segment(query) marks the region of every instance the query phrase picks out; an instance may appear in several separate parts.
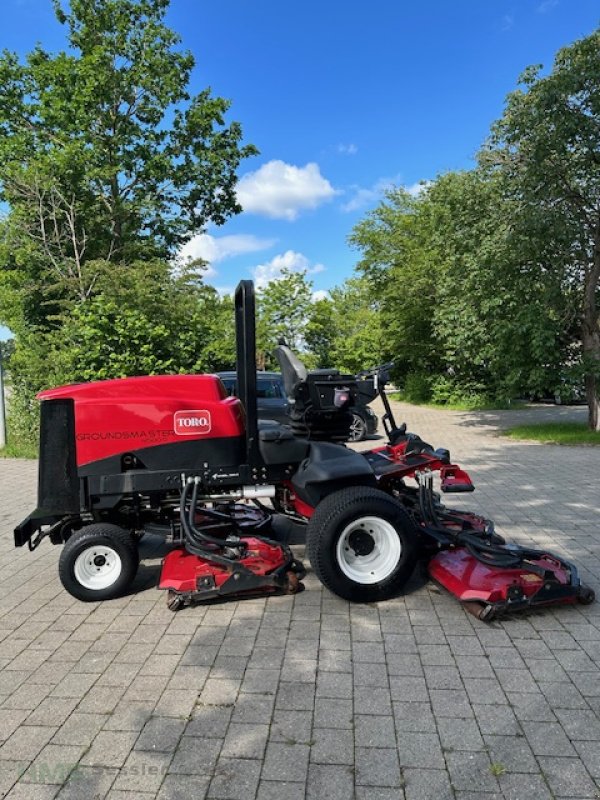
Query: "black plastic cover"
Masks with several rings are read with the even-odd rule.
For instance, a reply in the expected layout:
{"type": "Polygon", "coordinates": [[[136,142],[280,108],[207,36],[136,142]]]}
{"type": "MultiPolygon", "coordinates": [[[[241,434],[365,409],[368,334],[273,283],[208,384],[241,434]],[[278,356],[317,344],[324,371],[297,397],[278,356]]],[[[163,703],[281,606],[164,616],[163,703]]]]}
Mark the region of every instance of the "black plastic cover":
{"type": "Polygon", "coordinates": [[[79,485],[76,460],[75,437],[74,400],[70,399],[44,400],[41,405],[39,473],[38,484],[38,510],[48,514],[76,514],[80,512],[79,485]]]}
{"type": "Polygon", "coordinates": [[[368,461],[359,453],[338,444],[312,441],[310,445],[309,456],[302,462],[292,478],[292,486],[302,500],[314,506],[325,496],[337,488],[352,485],[376,485],[376,479],[372,468],[368,461]]]}

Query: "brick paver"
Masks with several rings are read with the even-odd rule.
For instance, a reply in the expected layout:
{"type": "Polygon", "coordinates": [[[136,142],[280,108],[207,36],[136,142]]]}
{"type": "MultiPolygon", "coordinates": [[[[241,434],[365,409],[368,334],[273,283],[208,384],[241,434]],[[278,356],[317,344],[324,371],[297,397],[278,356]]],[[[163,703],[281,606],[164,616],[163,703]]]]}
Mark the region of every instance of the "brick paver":
{"type": "MultiPolygon", "coordinates": [[[[554,609],[519,619],[485,625],[466,614],[452,597],[415,578],[405,596],[377,606],[351,605],[327,593],[310,573],[301,595],[195,607],[174,615],[166,609],[163,595],[155,590],[161,543],[147,536],[135,593],[107,604],[82,604],[63,591],[57,576],[58,549],[45,542],[35,553],[12,548],[12,526],[34,507],[37,464],[0,459],[0,796],[16,800],[72,798],[159,800],[269,800],[283,796],[293,800],[446,800],[600,798],[600,606],[554,609]]],[[[478,491],[455,502],[494,518],[502,535],[553,549],[578,563],[585,581],[600,589],[600,450],[591,448],[565,448],[508,441],[498,436],[498,429],[527,418],[583,418],[585,409],[551,408],[510,412],[454,413],[397,404],[398,415],[434,446],[446,446],[472,476],[478,491]]]]}

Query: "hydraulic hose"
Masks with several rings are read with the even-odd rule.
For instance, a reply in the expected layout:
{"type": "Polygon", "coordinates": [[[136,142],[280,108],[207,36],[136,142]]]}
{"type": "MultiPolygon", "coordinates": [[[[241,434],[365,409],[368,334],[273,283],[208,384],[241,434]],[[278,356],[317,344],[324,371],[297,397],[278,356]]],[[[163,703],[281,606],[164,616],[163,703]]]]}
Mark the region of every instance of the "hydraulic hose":
{"type": "MultiPolygon", "coordinates": [[[[210,544],[221,548],[228,546],[240,547],[245,548],[245,543],[237,539],[233,540],[214,537],[197,528],[193,520],[198,498],[199,484],[194,482],[191,499],[189,503],[189,509],[186,509],[190,492],[191,482],[186,482],[181,494],[180,505],[180,519],[186,542],[186,549],[195,554],[207,560],[220,565],[231,567],[233,559],[220,555],[209,549],[210,544]]],[[[209,509],[203,508],[202,513],[209,517],[237,526],[236,521],[229,515],[209,509]]],[[[261,541],[271,545],[281,547],[280,543],[264,536],[260,536],[261,541]]],[[[266,521],[259,523],[258,527],[263,527],[266,521]]]]}
{"type": "Polygon", "coordinates": [[[506,568],[517,567],[522,564],[525,556],[523,552],[513,552],[502,547],[486,543],[472,534],[464,532],[458,535],[457,539],[457,543],[465,547],[470,554],[480,562],[488,566],[506,568]]]}
{"type": "MultiPolygon", "coordinates": [[[[229,543],[233,543],[237,544],[237,542],[228,542],[228,537],[224,538],[218,538],[199,530],[195,525],[194,516],[196,510],[199,487],[199,483],[194,482],[194,486],[190,506],[188,513],[188,523],[191,530],[196,537],[208,543],[221,547],[229,543]]],[[[232,524],[235,528],[235,521],[228,515],[208,509],[203,509],[203,513],[208,517],[232,524]]]]}
{"type": "MultiPolygon", "coordinates": [[[[189,483],[184,486],[181,494],[180,507],[180,521],[185,535],[186,549],[190,552],[220,566],[231,567],[231,560],[223,556],[221,556],[206,548],[206,546],[213,537],[208,537],[196,536],[190,527],[186,512],[186,508],[189,492],[190,485],[189,483]]],[[[217,543],[221,548],[223,545],[223,541],[214,539],[213,543],[217,543]]],[[[193,504],[191,507],[193,513],[193,504]]]]}
{"type": "MultiPolygon", "coordinates": [[[[469,531],[458,534],[458,543],[465,546],[470,553],[482,563],[490,566],[507,567],[520,567],[525,562],[539,559],[547,555],[545,551],[517,546],[510,548],[503,545],[489,544],[469,531]]],[[[529,564],[527,568],[535,571],[533,565],[529,564]]]]}

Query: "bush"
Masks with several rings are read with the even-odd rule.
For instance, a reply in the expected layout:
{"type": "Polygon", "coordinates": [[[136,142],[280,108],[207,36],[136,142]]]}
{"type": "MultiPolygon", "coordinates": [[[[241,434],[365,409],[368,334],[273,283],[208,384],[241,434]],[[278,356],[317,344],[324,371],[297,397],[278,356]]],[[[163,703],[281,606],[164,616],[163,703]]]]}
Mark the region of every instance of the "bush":
{"type": "Polygon", "coordinates": [[[424,373],[416,372],[409,372],[405,377],[402,395],[407,402],[416,403],[424,403],[431,400],[431,377],[424,373]]]}
{"type": "Polygon", "coordinates": [[[442,405],[465,405],[475,407],[489,405],[490,399],[483,389],[481,385],[473,383],[460,384],[454,379],[447,375],[439,375],[432,381],[431,398],[432,402],[442,405]]]}
{"type": "Polygon", "coordinates": [[[39,431],[39,402],[33,398],[27,398],[25,394],[20,392],[15,392],[13,387],[8,401],[7,414],[7,445],[2,454],[13,457],[36,458],[38,453],[39,431]]]}

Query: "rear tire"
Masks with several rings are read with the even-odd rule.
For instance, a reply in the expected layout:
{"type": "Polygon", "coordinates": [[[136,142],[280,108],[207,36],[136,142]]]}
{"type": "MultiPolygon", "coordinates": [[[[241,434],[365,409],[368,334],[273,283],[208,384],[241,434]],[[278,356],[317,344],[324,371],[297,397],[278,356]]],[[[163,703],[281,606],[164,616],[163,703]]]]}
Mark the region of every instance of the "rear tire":
{"type": "Polygon", "coordinates": [[[386,600],[399,594],[413,573],[419,553],[418,533],[408,514],[397,500],[380,490],[369,487],[348,487],[326,497],[317,507],[307,526],[307,551],[313,568],[320,581],[336,595],[353,602],[373,602],[386,600]]]}
{"type": "Polygon", "coordinates": [[[88,602],[113,599],[122,595],[134,579],[139,565],[139,557],[137,543],[129,532],[113,524],[98,523],[89,525],[73,534],[63,547],[59,561],[59,576],[64,588],[73,596],[80,600],[88,602]]]}

